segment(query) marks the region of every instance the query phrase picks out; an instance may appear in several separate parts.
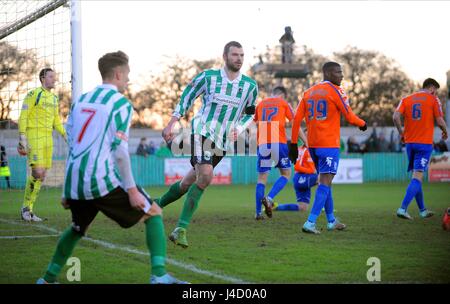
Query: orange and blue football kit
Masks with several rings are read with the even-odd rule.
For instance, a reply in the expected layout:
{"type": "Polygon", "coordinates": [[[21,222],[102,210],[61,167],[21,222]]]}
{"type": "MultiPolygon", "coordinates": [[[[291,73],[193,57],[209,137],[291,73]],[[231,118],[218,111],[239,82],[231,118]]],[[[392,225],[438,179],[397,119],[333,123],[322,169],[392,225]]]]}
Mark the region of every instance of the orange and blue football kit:
{"type": "MultiPolygon", "coordinates": [[[[319,174],[324,173],[336,174],[339,162],[340,132],[340,119],[342,114],[349,123],[361,127],[366,125],[365,121],[355,115],[349,105],[349,101],[347,96],[342,88],[328,81],[323,81],[313,86],[304,93],[296,112],[293,125],[291,142],[296,143],[298,139],[299,130],[302,120],[306,121],[309,151],[319,174]]],[[[324,206],[329,225],[333,225],[335,221],[333,210],[333,204],[331,188],[324,184],[320,184],[317,189],[314,203],[306,225],[314,225],[324,206]]]]}
{"type": "MultiPolygon", "coordinates": [[[[426,171],[433,148],[434,124],[436,118],[443,116],[441,104],[437,97],[424,90],[422,90],[406,97],[401,100],[396,110],[404,117],[404,133],[402,134],[406,146],[406,150],[408,158],[408,171],[426,171]]],[[[421,181],[413,177],[407,188],[406,193],[401,206],[397,213],[400,217],[404,217],[406,210],[413,198],[415,198],[422,217],[426,217],[429,214],[425,207],[421,181]]]]}
{"type": "MultiPolygon", "coordinates": [[[[256,107],[254,120],[257,125],[257,169],[258,173],[265,173],[270,171],[274,166],[280,169],[290,169],[291,165],[289,158],[285,127],[286,120],[292,121],[294,115],[291,107],[283,98],[274,97],[262,100],[256,107]]],[[[256,217],[260,216],[262,207],[262,201],[265,195],[265,183],[257,183],[255,195],[256,217]]],[[[289,180],[284,176],[280,176],[274,184],[267,197],[269,200],[273,200],[278,193],[284,188],[289,180]]]]}

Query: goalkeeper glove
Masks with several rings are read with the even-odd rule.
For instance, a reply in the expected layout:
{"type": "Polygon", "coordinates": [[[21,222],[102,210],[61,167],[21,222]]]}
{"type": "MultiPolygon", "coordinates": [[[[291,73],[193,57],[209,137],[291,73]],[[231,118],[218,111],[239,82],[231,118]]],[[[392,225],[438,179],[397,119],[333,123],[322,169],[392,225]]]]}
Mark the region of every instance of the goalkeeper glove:
{"type": "Polygon", "coordinates": [[[295,164],[297,160],[298,156],[298,145],[293,143],[291,143],[289,147],[289,158],[293,164],[295,164]]]}
{"type": "Polygon", "coordinates": [[[367,123],[365,123],[364,126],[358,128],[362,131],[366,131],[367,129],[367,123]]]}
{"type": "Polygon", "coordinates": [[[21,133],[20,133],[19,137],[19,141],[17,149],[18,153],[23,156],[27,155],[27,142],[25,134],[21,133]]]}

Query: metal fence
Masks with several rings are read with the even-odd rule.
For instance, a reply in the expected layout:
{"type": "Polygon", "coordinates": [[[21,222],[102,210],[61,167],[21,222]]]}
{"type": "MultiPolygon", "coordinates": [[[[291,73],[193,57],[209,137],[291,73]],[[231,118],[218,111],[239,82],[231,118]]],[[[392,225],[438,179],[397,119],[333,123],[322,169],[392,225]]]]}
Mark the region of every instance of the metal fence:
{"type": "MultiPolygon", "coordinates": [[[[403,153],[368,153],[366,154],[341,154],[341,159],[348,158],[362,158],[363,162],[363,182],[395,182],[406,181],[410,179],[411,175],[407,173],[407,156],[403,153]]],[[[131,158],[133,173],[137,183],[143,186],[157,186],[164,185],[164,158],[160,158],[152,155],[147,157],[132,155],[131,158]]],[[[256,164],[257,156],[231,156],[232,162],[232,184],[254,184],[257,179],[256,164]]],[[[25,187],[27,172],[26,157],[10,156],[9,163],[11,174],[10,180],[12,188],[21,189],[25,187]]],[[[53,167],[48,173],[44,186],[56,187],[62,185],[64,176],[64,159],[62,157],[53,159],[53,167]]],[[[268,179],[268,183],[273,183],[279,175],[277,170],[272,170],[268,179]]],[[[6,182],[4,178],[0,178],[0,189],[6,189],[6,182]]]]}

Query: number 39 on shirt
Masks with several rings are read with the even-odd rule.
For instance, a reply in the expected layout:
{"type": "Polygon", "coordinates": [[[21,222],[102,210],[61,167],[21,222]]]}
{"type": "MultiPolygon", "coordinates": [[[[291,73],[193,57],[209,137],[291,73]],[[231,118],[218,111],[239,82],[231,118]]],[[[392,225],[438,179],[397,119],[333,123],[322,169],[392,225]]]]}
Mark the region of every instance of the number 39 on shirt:
{"type": "Polygon", "coordinates": [[[319,120],[325,120],[327,117],[327,103],[325,99],[316,100],[311,99],[307,101],[308,119],[310,120],[314,119],[319,120]]]}

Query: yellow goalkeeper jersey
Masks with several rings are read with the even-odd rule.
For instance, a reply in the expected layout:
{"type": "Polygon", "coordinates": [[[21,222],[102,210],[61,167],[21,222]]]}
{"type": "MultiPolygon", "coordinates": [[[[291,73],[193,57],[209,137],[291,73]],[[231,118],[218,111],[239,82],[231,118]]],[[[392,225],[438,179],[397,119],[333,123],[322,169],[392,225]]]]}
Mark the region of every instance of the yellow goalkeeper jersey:
{"type": "Polygon", "coordinates": [[[59,103],[56,95],[42,87],[33,90],[28,93],[23,103],[23,104],[19,119],[19,133],[25,133],[30,130],[42,130],[42,132],[50,132],[54,129],[58,131],[63,136],[65,136],[65,132],[59,114],[59,103]]]}

